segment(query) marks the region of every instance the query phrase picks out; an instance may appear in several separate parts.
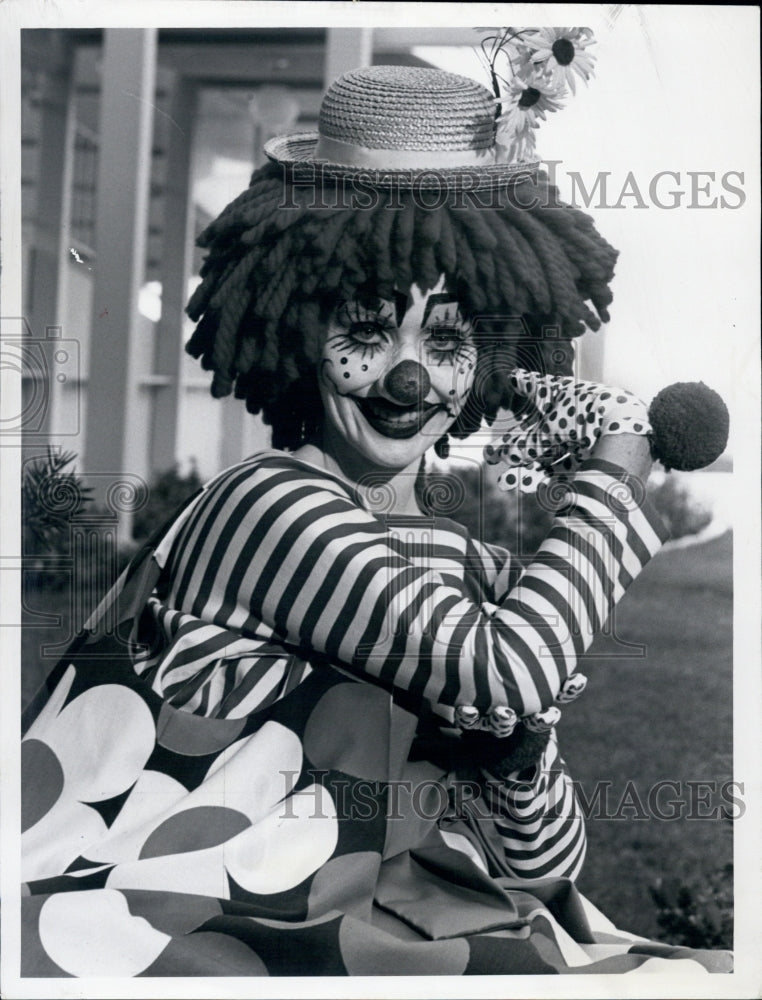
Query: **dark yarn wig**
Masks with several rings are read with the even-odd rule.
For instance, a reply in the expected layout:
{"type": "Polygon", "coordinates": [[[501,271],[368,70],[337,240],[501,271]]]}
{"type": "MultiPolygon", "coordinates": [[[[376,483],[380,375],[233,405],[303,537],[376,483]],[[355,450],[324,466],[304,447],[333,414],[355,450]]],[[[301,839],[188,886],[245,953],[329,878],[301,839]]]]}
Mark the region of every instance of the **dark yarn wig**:
{"type": "Polygon", "coordinates": [[[513,402],[507,376],[516,365],[552,372],[571,373],[571,339],[607,320],[616,251],[597,233],[589,216],[559,202],[556,190],[543,177],[493,192],[441,192],[431,208],[432,194],[411,191],[297,186],[286,182],[279,166],[270,163],[253,174],[250,186],[200,235],[198,243],[209,251],[201,270],[202,280],[186,309],[198,325],[186,349],[214,374],[211,391],[217,398],[233,392],[272,426],[274,447],[294,449],[314,435],[323,413],[316,375],[327,319],[340,301],[368,295],[386,298],[415,284],[428,291],[442,276],[473,325],[479,351],[475,384],[451,434],[464,438],[513,402]]]}

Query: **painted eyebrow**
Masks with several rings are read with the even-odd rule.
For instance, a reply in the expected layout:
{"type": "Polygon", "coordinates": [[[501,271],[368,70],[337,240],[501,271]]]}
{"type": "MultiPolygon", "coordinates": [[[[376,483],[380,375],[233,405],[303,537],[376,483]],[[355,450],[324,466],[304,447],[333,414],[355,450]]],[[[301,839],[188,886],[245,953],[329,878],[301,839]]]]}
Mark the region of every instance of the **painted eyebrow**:
{"type": "Polygon", "coordinates": [[[390,300],[384,299],[377,296],[371,296],[367,297],[361,296],[356,298],[345,300],[344,307],[355,305],[366,312],[390,318],[394,315],[395,303],[390,300]]]}
{"type": "Polygon", "coordinates": [[[422,323],[424,327],[428,321],[431,312],[434,307],[440,305],[455,305],[459,311],[459,303],[450,293],[437,293],[429,296],[425,308],[422,323]]]}

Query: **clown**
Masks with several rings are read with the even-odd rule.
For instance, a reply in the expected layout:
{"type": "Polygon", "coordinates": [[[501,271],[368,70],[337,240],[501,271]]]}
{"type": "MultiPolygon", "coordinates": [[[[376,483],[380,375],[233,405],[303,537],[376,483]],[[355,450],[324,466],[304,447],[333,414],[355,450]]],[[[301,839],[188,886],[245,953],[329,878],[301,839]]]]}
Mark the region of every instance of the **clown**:
{"type": "MultiPolygon", "coordinates": [[[[225,471],[203,489],[132,564],[54,680],[55,691],[28,734],[35,754],[63,774],[57,796],[43,794],[27,839],[30,954],[62,971],[80,975],[84,960],[66,951],[90,908],[100,916],[102,940],[120,940],[131,974],[462,974],[634,969],[664,961],[662,948],[618,934],[572,887],[585,855],[584,822],[554,733],[560,710],[586,687],[576,662],[666,534],[640,489],[652,464],[649,413],[631,393],[571,380],[571,339],[607,320],[615,253],[583,214],[564,206],[534,164],[503,160],[508,144],[497,142],[495,97],[474,81],[436,70],[376,66],[347,74],[328,89],[317,133],[282,137],[268,144],[269,163],[200,238],[209,253],[188,313],[199,323],[187,349],[213,372],[212,392],[235,395],[271,426],[273,448],[225,471]],[[474,432],[508,408],[517,424],[487,456],[535,472],[562,463],[569,476],[549,537],[525,571],[506,552],[421,509],[415,487],[425,453],[474,432]],[[94,715],[97,774],[75,773],[69,735],[94,715]]],[[[725,956],[689,956],[709,969],[726,968],[725,956]]]]}

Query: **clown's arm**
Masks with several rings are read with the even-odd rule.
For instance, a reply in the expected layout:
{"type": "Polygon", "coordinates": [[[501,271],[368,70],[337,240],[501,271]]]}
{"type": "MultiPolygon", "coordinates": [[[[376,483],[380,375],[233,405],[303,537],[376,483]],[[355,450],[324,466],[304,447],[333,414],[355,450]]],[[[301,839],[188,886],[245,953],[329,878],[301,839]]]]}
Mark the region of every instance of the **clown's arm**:
{"type": "MultiPolygon", "coordinates": [[[[563,759],[553,729],[549,742],[535,765],[509,772],[499,762],[480,768],[483,800],[494,823],[506,867],[514,876],[522,878],[560,877],[577,878],[585,858],[587,843],[584,817],[571,776],[563,759]]],[[[650,457],[644,440],[626,435],[602,438],[596,450],[598,456],[627,468],[644,483],[650,470],[650,457]]],[[[494,599],[498,603],[507,596],[516,579],[515,564],[509,553],[494,546],[488,546],[495,569],[492,585],[494,599]]],[[[492,738],[493,747],[499,747],[499,740],[492,738]]]]}
{"type": "Polygon", "coordinates": [[[627,589],[667,536],[661,523],[639,491],[623,482],[623,467],[594,457],[582,464],[546,538],[529,568],[499,603],[474,603],[430,565],[410,562],[399,550],[383,521],[359,507],[339,484],[296,468],[262,470],[255,490],[273,514],[283,507],[283,518],[275,519],[266,543],[281,568],[276,581],[265,587],[254,565],[225,585],[232,600],[234,588],[256,618],[270,626],[276,636],[298,648],[312,650],[353,675],[397,692],[406,704],[433,712],[446,724],[458,725],[458,711],[468,707],[483,716],[508,710],[526,718],[554,707],[578,661],[627,589]]]}
{"type": "Polygon", "coordinates": [[[587,846],[584,816],[571,778],[558,746],[555,731],[552,731],[547,745],[536,765],[506,774],[499,768],[483,767],[481,771],[483,801],[492,820],[502,851],[504,863],[511,874],[519,878],[564,877],[575,879],[582,868],[587,846]]]}

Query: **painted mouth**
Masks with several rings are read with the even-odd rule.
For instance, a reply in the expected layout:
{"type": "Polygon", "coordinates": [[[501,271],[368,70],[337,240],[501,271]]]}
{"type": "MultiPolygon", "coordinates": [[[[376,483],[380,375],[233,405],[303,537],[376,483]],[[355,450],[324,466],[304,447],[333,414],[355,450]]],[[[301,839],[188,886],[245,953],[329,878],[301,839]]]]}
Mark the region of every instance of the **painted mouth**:
{"type": "Polygon", "coordinates": [[[398,439],[410,438],[418,434],[435,413],[445,408],[440,404],[430,403],[414,404],[407,406],[394,404],[380,397],[352,397],[366,420],[375,431],[387,437],[398,439]]]}

